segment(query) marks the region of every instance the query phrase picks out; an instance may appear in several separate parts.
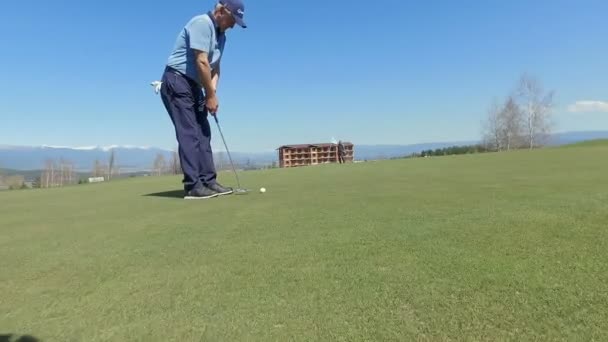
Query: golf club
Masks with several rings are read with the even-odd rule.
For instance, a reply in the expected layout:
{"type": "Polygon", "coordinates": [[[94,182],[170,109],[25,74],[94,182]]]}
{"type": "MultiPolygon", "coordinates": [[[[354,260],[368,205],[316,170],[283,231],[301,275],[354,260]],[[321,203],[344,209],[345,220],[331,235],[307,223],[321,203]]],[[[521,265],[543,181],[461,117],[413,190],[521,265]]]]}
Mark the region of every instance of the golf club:
{"type": "Polygon", "coordinates": [[[238,173],[237,173],[229,150],[220,125],[216,114],[211,113],[212,117],[213,116],[221,136],[223,142],[227,153],[228,155],[231,166],[237,181],[237,184],[238,188],[234,189],[234,194],[240,195],[241,194],[247,194],[249,190],[241,188],[240,179],[239,181],[238,173]]]}

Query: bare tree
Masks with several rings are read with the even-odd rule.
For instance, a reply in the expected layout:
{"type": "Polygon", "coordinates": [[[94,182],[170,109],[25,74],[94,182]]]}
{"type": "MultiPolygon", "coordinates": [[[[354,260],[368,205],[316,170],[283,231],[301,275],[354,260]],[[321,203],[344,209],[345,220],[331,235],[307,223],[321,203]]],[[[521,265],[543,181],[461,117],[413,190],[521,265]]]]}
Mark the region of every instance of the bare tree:
{"type": "Polygon", "coordinates": [[[500,123],[502,145],[507,151],[513,148],[518,148],[520,145],[523,127],[522,117],[522,113],[513,96],[509,96],[506,101],[499,115],[500,123]]]}
{"type": "Polygon", "coordinates": [[[488,116],[487,119],[483,125],[483,136],[484,144],[488,149],[498,151],[502,149],[501,137],[502,131],[501,125],[502,125],[500,117],[501,115],[501,109],[499,104],[497,100],[494,100],[487,112],[488,116]]]}
{"type": "Polygon", "coordinates": [[[56,186],[55,171],[56,167],[55,166],[55,162],[53,161],[51,161],[50,168],[50,187],[52,187],[56,186]]]}
{"type": "Polygon", "coordinates": [[[50,159],[46,159],[44,169],[41,175],[41,182],[40,187],[43,188],[48,188],[56,186],[55,173],[55,161],[50,159]]]}
{"type": "Polygon", "coordinates": [[[115,150],[113,149],[111,149],[111,151],[108,164],[108,180],[111,180],[114,170],[115,160],[115,150]]]}
{"type": "Polygon", "coordinates": [[[166,162],[163,154],[162,153],[158,153],[154,161],[153,168],[154,172],[159,176],[162,175],[166,167],[166,162]]]}
{"type": "Polygon", "coordinates": [[[62,158],[60,158],[59,164],[58,166],[59,172],[58,176],[59,180],[57,185],[60,187],[64,186],[65,182],[67,179],[67,174],[66,161],[62,158]]]}
{"type": "Polygon", "coordinates": [[[74,165],[71,161],[63,159],[62,158],[60,162],[61,172],[61,178],[60,185],[62,186],[68,184],[68,185],[73,183],[74,177],[74,165]]]}
{"type": "Polygon", "coordinates": [[[50,188],[58,186],[63,186],[66,184],[71,184],[74,178],[74,165],[69,161],[61,158],[58,165],[53,159],[47,159],[44,163],[44,168],[40,175],[40,181],[38,185],[42,188],[50,188]]]}
{"type": "Polygon", "coordinates": [[[49,160],[45,161],[45,165],[43,171],[41,172],[40,179],[40,188],[44,188],[48,187],[48,165],[48,161],[49,160]]]}
{"type": "Polygon", "coordinates": [[[92,169],[92,177],[98,177],[98,172],[100,164],[100,161],[96,159],[94,162],[92,169]]]}
{"type": "Polygon", "coordinates": [[[171,172],[176,175],[181,174],[182,172],[179,155],[177,151],[174,150],[172,153],[171,168],[171,172]]]}
{"type": "Polygon", "coordinates": [[[24,180],[24,176],[20,175],[12,175],[14,176],[9,176],[5,181],[6,185],[8,185],[10,190],[15,190],[23,188],[25,179],[24,180]]]}
{"type": "Polygon", "coordinates": [[[48,188],[52,186],[52,172],[54,161],[50,159],[47,159],[44,164],[44,168],[41,174],[41,182],[40,187],[43,188],[48,188]]]}
{"type": "Polygon", "coordinates": [[[106,167],[97,159],[96,159],[93,166],[92,175],[94,177],[103,177],[106,173],[106,167]]]}
{"type": "Polygon", "coordinates": [[[73,184],[75,182],[75,178],[74,163],[70,162],[69,165],[69,184],[73,184]]]}
{"type": "Polygon", "coordinates": [[[552,120],[552,113],[554,102],[554,91],[547,92],[546,94],[540,81],[532,76],[524,73],[519,81],[516,93],[522,110],[525,123],[525,135],[527,146],[531,149],[542,145],[550,133],[553,125],[552,120]]]}
{"type": "Polygon", "coordinates": [[[220,152],[217,152],[214,159],[215,159],[215,166],[218,171],[223,170],[224,167],[226,163],[226,157],[223,151],[218,151],[220,152]]]}

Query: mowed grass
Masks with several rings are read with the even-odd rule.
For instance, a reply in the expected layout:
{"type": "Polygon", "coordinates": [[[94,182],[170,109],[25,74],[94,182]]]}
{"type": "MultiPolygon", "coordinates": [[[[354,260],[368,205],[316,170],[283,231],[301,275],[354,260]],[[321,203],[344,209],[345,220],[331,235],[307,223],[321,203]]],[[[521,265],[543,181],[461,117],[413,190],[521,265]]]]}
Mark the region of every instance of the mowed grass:
{"type": "MultiPolygon", "coordinates": [[[[586,147],[375,162],[241,173],[243,182],[250,188],[266,187],[268,192],[203,201],[185,201],[171,196],[180,195],[180,177],[143,178],[60,189],[0,193],[0,333],[29,334],[47,341],[361,341],[454,340],[608,340],[608,145],[586,147]]],[[[231,184],[230,172],[220,177],[231,184]]]]}

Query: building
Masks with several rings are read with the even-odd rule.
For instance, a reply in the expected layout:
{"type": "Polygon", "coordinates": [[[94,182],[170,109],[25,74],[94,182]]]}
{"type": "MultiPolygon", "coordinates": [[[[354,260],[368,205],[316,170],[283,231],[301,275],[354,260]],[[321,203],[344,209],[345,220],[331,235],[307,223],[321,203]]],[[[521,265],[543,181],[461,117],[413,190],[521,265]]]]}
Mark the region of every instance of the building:
{"type": "MultiPolygon", "coordinates": [[[[279,164],[281,168],[295,167],[332,163],[339,163],[338,152],[338,145],[331,143],[321,143],[319,144],[284,145],[278,148],[279,158],[279,164]]],[[[343,143],[345,150],[345,162],[353,162],[354,156],[354,144],[347,142],[343,143]]]]}

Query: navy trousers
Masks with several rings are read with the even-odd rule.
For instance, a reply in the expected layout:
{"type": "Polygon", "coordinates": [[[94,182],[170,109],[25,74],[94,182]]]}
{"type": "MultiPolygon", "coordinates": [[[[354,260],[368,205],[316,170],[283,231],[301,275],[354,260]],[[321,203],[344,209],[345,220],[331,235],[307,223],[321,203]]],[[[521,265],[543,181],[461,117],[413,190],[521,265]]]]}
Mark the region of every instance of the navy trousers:
{"type": "Polygon", "coordinates": [[[162,78],[161,97],[165,107],[174,125],[179,148],[178,149],[181,165],[184,176],[183,182],[185,192],[196,188],[215,183],[217,176],[214,164],[211,143],[211,131],[209,122],[207,118],[208,114],[204,100],[204,96],[200,87],[192,80],[170,68],[166,68],[162,78]]]}

